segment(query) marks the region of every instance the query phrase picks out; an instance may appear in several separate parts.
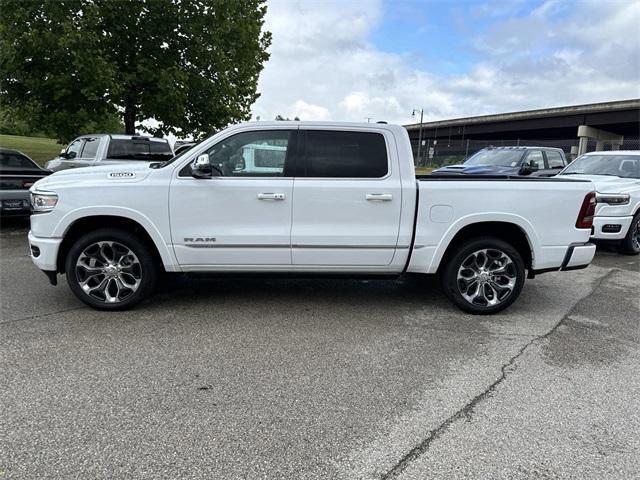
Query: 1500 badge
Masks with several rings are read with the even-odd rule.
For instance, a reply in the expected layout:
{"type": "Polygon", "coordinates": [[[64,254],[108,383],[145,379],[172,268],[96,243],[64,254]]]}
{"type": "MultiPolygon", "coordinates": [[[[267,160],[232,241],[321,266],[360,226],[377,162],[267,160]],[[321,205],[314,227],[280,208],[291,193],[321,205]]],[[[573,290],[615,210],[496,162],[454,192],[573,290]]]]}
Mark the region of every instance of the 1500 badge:
{"type": "Polygon", "coordinates": [[[107,174],[108,178],[114,179],[131,178],[135,178],[135,173],[131,172],[112,172],[107,174]]]}

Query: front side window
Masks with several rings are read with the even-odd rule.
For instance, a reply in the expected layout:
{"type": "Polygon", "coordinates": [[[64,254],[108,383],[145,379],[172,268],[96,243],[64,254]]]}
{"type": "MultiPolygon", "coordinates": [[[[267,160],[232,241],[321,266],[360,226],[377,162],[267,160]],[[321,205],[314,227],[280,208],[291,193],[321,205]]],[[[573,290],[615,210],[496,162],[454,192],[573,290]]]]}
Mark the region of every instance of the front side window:
{"type": "Polygon", "coordinates": [[[575,174],[596,175],[617,176],[625,178],[640,178],[640,155],[599,155],[585,155],[578,158],[563,170],[561,174],[575,174]]]}
{"type": "Polygon", "coordinates": [[[85,142],[81,157],[89,159],[95,159],[100,142],[100,138],[87,138],[85,142]]]}
{"type": "Polygon", "coordinates": [[[72,142],[67,148],[66,153],[68,159],[72,159],[78,157],[83,145],[84,141],[83,139],[77,139],[72,142]]]}
{"type": "Polygon", "coordinates": [[[218,170],[217,174],[226,177],[284,177],[285,165],[290,144],[291,130],[275,130],[273,131],[265,131],[245,132],[234,135],[216,144],[207,151],[211,165],[218,170]]]}
{"type": "Polygon", "coordinates": [[[544,160],[542,152],[538,150],[533,150],[528,153],[526,161],[529,167],[535,170],[544,170],[544,160]]]}
{"type": "Polygon", "coordinates": [[[378,133],[316,130],[309,130],[306,134],[306,176],[317,178],[377,178],[384,177],[389,172],[386,143],[383,135],[378,133]]]}
{"type": "Polygon", "coordinates": [[[559,152],[553,151],[546,151],[548,163],[550,169],[557,169],[564,168],[565,164],[562,157],[559,152]]]}

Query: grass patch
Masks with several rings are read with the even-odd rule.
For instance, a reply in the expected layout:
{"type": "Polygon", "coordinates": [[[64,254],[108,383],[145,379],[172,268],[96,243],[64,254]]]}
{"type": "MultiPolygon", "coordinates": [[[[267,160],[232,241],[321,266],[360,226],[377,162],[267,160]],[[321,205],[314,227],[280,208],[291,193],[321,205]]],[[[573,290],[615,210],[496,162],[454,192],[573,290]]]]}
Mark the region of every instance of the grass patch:
{"type": "Polygon", "coordinates": [[[431,173],[435,168],[436,167],[415,167],[415,171],[416,175],[427,175],[431,173]]]}
{"type": "Polygon", "coordinates": [[[0,135],[0,147],[18,150],[35,160],[38,164],[43,165],[46,161],[55,157],[65,145],[59,145],[55,139],[39,137],[32,137],[8,135],[0,135]]]}

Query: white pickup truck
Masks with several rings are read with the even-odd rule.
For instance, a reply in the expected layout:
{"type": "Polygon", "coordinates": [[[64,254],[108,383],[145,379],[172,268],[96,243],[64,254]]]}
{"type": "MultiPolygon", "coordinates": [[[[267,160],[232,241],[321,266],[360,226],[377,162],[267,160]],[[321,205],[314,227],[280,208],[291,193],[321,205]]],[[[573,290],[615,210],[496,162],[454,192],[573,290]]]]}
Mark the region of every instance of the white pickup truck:
{"type": "Polygon", "coordinates": [[[526,278],[543,272],[584,268],[592,261],[596,247],[589,242],[596,199],[592,182],[566,178],[415,176],[410,140],[404,127],[384,124],[261,122],[236,125],[220,132],[181,155],[163,164],[125,164],[58,172],[37,182],[31,189],[33,211],[29,241],[33,260],[55,286],[58,273],[66,273],[67,283],[80,300],[97,309],[112,310],[129,308],[150,294],[161,272],[262,272],[310,275],[323,274],[362,275],[440,274],[444,293],[464,311],[483,314],[499,312],[517,300],[526,278]],[[268,152],[258,159],[256,149],[268,152]]]}

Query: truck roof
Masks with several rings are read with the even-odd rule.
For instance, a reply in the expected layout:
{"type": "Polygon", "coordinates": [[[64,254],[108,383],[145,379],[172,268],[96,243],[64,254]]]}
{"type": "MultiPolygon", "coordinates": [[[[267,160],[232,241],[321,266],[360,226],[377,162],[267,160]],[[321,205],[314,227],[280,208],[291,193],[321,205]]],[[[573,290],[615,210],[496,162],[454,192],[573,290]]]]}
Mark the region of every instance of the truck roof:
{"type": "Polygon", "coordinates": [[[232,126],[230,128],[244,126],[256,126],[265,127],[282,126],[299,127],[308,126],[312,127],[316,126],[329,127],[365,128],[400,128],[405,129],[401,125],[382,123],[350,122],[320,121],[253,121],[249,122],[244,122],[232,126]]]}
{"type": "Polygon", "coordinates": [[[137,139],[146,141],[163,142],[168,142],[168,140],[164,138],[160,138],[148,136],[138,135],[117,134],[101,133],[94,134],[86,134],[78,136],[77,138],[85,138],[92,137],[90,138],[100,137],[104,137],[108,136],[114,139],[120,139],[124,140],[137,139]]]}
{"type": "Polygon", "coordinates": [[[563,151],[562,148],[555,147],[537,146],[491,146],[484,148],[490,150],[518,150],[537,149],[550,150],[563,151]]]}

